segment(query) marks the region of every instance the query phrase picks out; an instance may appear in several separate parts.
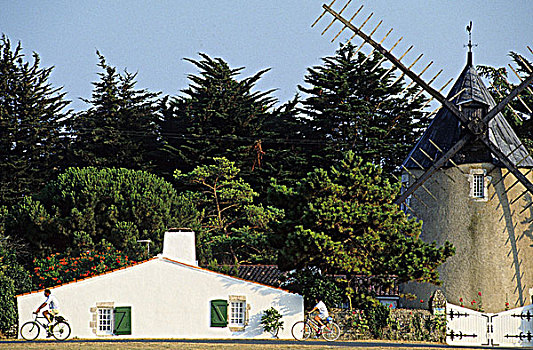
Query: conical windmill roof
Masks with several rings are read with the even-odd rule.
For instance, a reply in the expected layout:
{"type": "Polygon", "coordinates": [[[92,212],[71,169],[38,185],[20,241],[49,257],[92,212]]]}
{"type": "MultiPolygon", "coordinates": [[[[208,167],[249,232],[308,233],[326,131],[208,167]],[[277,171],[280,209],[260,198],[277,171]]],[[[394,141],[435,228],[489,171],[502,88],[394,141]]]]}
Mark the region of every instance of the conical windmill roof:
{"type": "MultiPolygon", "coordinates": [[[[403,164],[407,168],[428,168],[434,163],[421,150],[427,153],[432,159],[436,160],[442,156],[442,152],[446,152],[464,135],[465,131],[460,120],[451,113],[447,108],[443,107],[436,115],[403,164]],[[440,147],[441,152],[432,144],[430,140],[440,147]]],[[[528,152],[502,114],[498,113],[489,123],[488,133],[489,138],[502,153],[508,155],[509,159],[516,167],[525,168],[533,167],[533,159],[529,156],[528,152]]],[[[468,103],[475,103],[487,106],[490,111],[496,104],[470,60],[467,65],[455,83],[447,97],[449,99],[463,91],[451,101],[456,106],[468,103]]],[[[457,164],[488,162],[500,166],[504,166],[481,142],[471,143],[464,146],[452,159],[457,164]]],[[[445,164],[450,167],[453,164],[445,164]]]]}

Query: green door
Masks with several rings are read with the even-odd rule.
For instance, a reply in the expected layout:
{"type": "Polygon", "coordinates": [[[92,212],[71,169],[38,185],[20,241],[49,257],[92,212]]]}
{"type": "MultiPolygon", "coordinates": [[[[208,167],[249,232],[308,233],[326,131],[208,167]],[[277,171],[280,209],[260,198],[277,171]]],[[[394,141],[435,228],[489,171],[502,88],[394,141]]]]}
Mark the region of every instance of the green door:
{"type": "Polygon", "coordinates": [[[116,307],[114,310],[114,334],[119,335],[131,335],[131,307],[116,307]]]}
{"type": "Polygon", "coordinates": [[[228,322],[227,321],[227,310],[228,304],[226,300],[211,300],[211,327],[226,327],[228,322]]]}

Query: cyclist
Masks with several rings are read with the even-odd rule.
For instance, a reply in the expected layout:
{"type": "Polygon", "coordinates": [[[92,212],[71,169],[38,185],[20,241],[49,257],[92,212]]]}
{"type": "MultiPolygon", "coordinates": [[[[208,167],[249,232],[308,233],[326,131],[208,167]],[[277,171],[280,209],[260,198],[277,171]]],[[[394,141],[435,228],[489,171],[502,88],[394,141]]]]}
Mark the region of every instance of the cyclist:
{"type": "Polygon", "coordinates": [[[50,289],[45,289],[44,294],[46,298],[44,302],[38,307],[35,313],[39,313],[40,310],[46,307],[46,309],[41,314],[47,319],[48,323],[48,327],[49,337],[51,332],[52,322],[53,317],[59,314],[59,304],[56,298],[51,293],[50,289]]]}
{"type": "MultiPolygon", "coordinates": [[[[314,319],[321,327],[325,325],[323,320],[326,320],[329,315],[327,308],[323,301],[319,297],[315,297],[315,300],[316,304],[312,310],[308,313],[312,313],[318,310],[318,314],[314,315],[314,319]]],[[[320,329],[319,332],[317,333],[320,333],[320,329]]]]}

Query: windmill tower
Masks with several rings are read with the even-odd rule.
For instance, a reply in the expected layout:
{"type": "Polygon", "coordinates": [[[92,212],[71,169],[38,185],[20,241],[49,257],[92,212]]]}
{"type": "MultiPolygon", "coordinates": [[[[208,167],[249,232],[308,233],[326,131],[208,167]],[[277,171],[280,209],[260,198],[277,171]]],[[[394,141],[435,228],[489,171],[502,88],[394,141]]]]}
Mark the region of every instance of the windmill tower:
{"type": "MultiPolygon", "coordinates": [[[[441,93],[448,83],[438,91],[430,86],[440,72],[427,84],[421,77],[432,62],[419,73],[413,72],[413,67],[423,55],[407,66],[401,62],[412,46],[398,59],[391,53],[401,39],[388,50],[381,46],[392,30],[378,43],[372,37],[381,23],[368,35],[362,31],[372,14],[359,26],[351,24],[361,8],[347,21],[342,15],[351,0],[338,12],[332,8],[334,1],[329,5],[323,5],[324,11],[319,20],[327,13],[334,18],[324,32],[336,22],[343,25],[338,35],[347,28],[355,35],[363,40],[360,49],[367,44],[373,48],[369,55],[377,51],[392,64],[390,70],[398,70],[442,105],[425,132],[402,165],[402,178],[403,192],[396,201],[409,213],[423,221],[422,239],[440,245],[449,240],[456,248],[456,255],[448,260],[439,270],[443,285],[439,287],[427,284],[413,283],[404,286],[404,291],[412,293],[425,300],[438,288],[443,290],[448,301],[458,303],[460,298],[479,301],[478,292],[482,293],[484,310],[490,312],[501,311],[507,301],[514,307],[531,303],[528,290],[533,287],[533,172],[533,160],[501,113],[509,103],[533,82],[533,74],[526,78],[497,105],[474,68],[471,40],[466,65],[445,98],[441,93]]],[[[467,29],[471,35],[471,24],[467,29]]]]}

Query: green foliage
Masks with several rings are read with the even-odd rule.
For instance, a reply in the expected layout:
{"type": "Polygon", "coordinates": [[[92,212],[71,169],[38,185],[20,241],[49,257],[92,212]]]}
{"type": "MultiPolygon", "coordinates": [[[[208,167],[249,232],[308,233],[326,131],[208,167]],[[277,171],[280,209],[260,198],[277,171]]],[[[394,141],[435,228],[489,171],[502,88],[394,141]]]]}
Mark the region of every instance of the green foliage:
{"type": "MultiPolygon", "coordinates": [[[[495,68],[495,67],[481,65],[476,67],[481,77],[486,77],[489,81],[488,89],[497,104],[510,93],[518,84],[509,83],[516,77],[517,73],[522,80],[529,76],[533,70],[533,63],[519,53],[511,51],[509,54],[517,68],[515,69],[516,73],[512,71],[508,71],[506,67],[495,68]]],[[[530,108],[533,104],[533,94],[530,89],[526,89],[519,94],[519,98],[514,98],[502,112],[505,118],[511,125],[519,138],[528,149],[533,153],[533,118],[531,118],[531,113],[530,108]]]]}
{"type": "Polygon", "coordinates": [[[66,252],[75,256],[84,251],[94,249],[104,241],[110,243],[114,249],[123,251],[134,260],[146,258],[144,245],[135,242],[139,239],[151,239],[155,253],[161,250],[164,231],[171,227],[189,227],[196,229],[198,214],[185,196],[180,196],[171,185],[160,178],[146,172],[121,169],[70,168],[49,184],[34,198],[27,197],[16,206],[13,213],[15,219],[11,228],[13,234],[27,239],[37,257],[46,256],[54,252],[66,252]]]}
{"type": "Polygon", "coordinates": [[[356,49],[352,44],[342,45],[334,57],[323,58],[323,65],[309,68],[304,80],[308,87],[299,87],[308,97],[302,102],[303,106],[302,112],[309,117],[301,120],[307,124],[306,138],[317,143],[313,150],[311,163],[320,168],[327,168],[343,158],[343,153],[349,150],[366,161],[381,165],[387,175],[399,166],[423,131],[427,122],[421,109],[424,101],[423,94],[418,94],[418,88],[405,89],[404,78],[393,84],[396,79],[393,73],[380,64],[382,56],[376,53],[369,58],[361,53],[355,54],[356,49]]]}
{"type": "Polygon", "coordinates": [[[276,338],[280,329],[283,329],[284,322],[281,321],[282,315],[273,307],[265,310],[263,315],[262,315],[260,324],[261,324],[264,331],[272,333],[276,338]]]}
{"type": "Polygon", "coordinates": [[[365,310],[365,314],[368,321],[368,326],[371,333],[375,338],[381,338],[383,334],[383,329],[389,325],[390,313],[390,309],[382,304],[378,303],[369,305],[365,310]]]}
{"type": "Polygon", "coordinates": [[[21,293],[29,291],[32,289],[31,279],[29,274],[22,265],[21,260],[27,256],[27,252],[24,246],[19,243],[16,239],[5,235],[5,223],[9,217],[9,213],[5,207],[0,206],[0,305],[2,305],[2,311],[0,314],[0,335],[12,332],[13,328],[16,328],[17,316],[17,311],[15,299],[15,295],[21,293]]]}
{"type": "Polygon", "coordinates": [[[6,223],[10,221],[11,217],[9,211],[4,207],[0,207],[0,273],[3,274],[4,278],[9,279],[14,282],[14,289],[16,294],[27,292],[32,289],[32,282],[28,271],[24,268],[24,264],[29,257],[29,253],[27,248],[18,238],[6,235],[6,223]]]}
{"type": "Polygon", "coordinates": [[[11,205],[24,196],[30,195],[41,189],[44,183],[55,177],[62,165],[64,146],[62,139],[62,120],[70,114],[61,112],[70,103],[64,100],[65,93],[61,92],[61,88],[53,88],[48,80],[53,68],[40,68],[40,57],[34,52],[33,57],[33,63],[26,62],[20,43],[13,49],[7,36],[2,35],[0,42],[0,199],[0,205],[4,204],[11,205]]]}
{"type": "Polygon", "coordinates": [[[280,184],[293,185],[310,171],[314,169],[315,165],[312,161],[312,154],[323,144],[305,138],[305,125],[302,114],[296,107],[300,101],[298,95],[292,100],[274,110],[265,121],[264,126],[261,131],[261,142],[257,144],[255,150],[260,152],[256,154],[256,159],[251,173],[245,171],[243,176],[259,193],[261,198],[265,197],[270,186],[270,178],[276,178],[280,184]],[[260,146],[260,151],[256,148],[260,146]]]}
{"type": "Polygon", "coordinates": [[[128,266],[133,263],[126,255],[121,252],[114,249],[108,245],[103,247],[99,250],[89,250],[82,253],[78,256],[71,256],[65,253],[56,253],[44,258],[36,258],[34,261],[34,285],[39,288],[44,288],[77,280],[90,277],[119,268],[128,266]]]}
{"type": "Polygon", "coordinates": [[[166,168],[175,169],[177,164],[179,169],[185,172],[191,171],[199,165],[208,164],[212,157],[224,157],[235,162],[240,169],[251,169],[258,156],[258,150],[254,150],[255,143],[261,139],[260,131],[264,122],[270,115],[269,109],[273,106],[275,99],[269,96],[273,90],[252,92],[258,80],[269,70],[262,70],[252,76],[239,81],[236,78],[244,68],[231,69],[225,61],[219,58],[212,59],[207,54],[200,54],[202,60],[185,59],[200,70],[199,75],[189,75],[190,86],[182,91],[184,95],[172,99],[162,105],[162,121],[161,125],[162,135],[166,144],[166,149],[170,154],[166,168]]]}
{"type": "Polygon", "coordinates": [[[9,331],[14,326],[16,326],[17,320],[17,312],[15,302],[15,290],[14,283],[12,279],[8,277],[0,270],[0,303],[2,306],[2,311],[0,314],[0,332],[5,333],[9,331]]]}
{"type": "Polygon", "coordinates": [[[393,201],[399,192],[399,184],[392,184],[382,177],[382,170],[374,165],[366,163],[349,151],[343,160],[329,170],[318,169],[311,173],[294,188],[274,184],[273,198],[287,212],[284,220],[276,228],[273,244],[280,248],[279,257],[279,264],[282,269],[289,270],[310,267],[317,267],[325,274],[337,274],[379,276],[386,280],[388,276],[394,276],[398,283],[416,281],[438,283],[438,273],[437,268],[455,251],[449,242],[442,247],[437,247],[435,243],[426,243],[418,238],[421,231],[421,223],[412,218],[408,218],[393,201]]]}
{"type": "Polygon", "coordinates": [[[188,174],[183,174],[178,169],[175,173],[176,178],[187,185],[191,186],[188,195],[202,214],[201,223],[201,229],[198,238],[199,257],[204,265],[213,260],[223,264],[255,263],[259,262],[263,263],[272,262],[274,253],[268,245],[269,224],[282,216],[282,212],[275,208],[254,204],[254,197],[258,196],[252,189],[248,183],[238,176],[239,170],[234,163],[224,158],[213,158],[214,164],[199,166],[188,174]]]}
{"type": "Polygon", "coordinates": [[[343,290],[338,281],[331,277],[322,275],[317,269],[309,268],[305,268],[305,269],[293,271],[288,274],[287,280],[284,284],[284,287],[303,296],[305,305],[312,308],[315,304],[315,298],[319,298],[327,305],[333,306],[338,304],[344,299],[343,290]]]}
{"type": "Polygon", "coordinates": [[[358,337],[366,335],[369,331],[370,329],[367,318],[362,310],[353,310],[350,316],[350,324],[349,324],[353,330],[353,331],[358,337]]]}
{"type": "Polygon", "coordinates": [[[160,94],[150,92],[144,89],[135,89],[136,81],[136,75],[126,71],[122,74],[116,72],[116,68],[107,64],[103,56],[98,51],[99,65],[103,72],[99,73],[100,81],[93,83],[94,87],[92,99],[82,99],[91,106],[88,110],[78,113],[69,120],[72,144],[70,148],[72,152],[71,165],[79,167],[93,166],[98,167],[110,167],[146,170],[152,168],[152,163],[159,148],[157,122],[158,118],[157,111],[158,107],[156,97],[160,94]]]}

